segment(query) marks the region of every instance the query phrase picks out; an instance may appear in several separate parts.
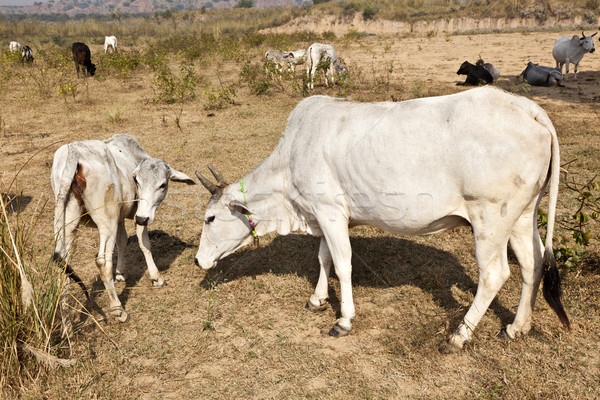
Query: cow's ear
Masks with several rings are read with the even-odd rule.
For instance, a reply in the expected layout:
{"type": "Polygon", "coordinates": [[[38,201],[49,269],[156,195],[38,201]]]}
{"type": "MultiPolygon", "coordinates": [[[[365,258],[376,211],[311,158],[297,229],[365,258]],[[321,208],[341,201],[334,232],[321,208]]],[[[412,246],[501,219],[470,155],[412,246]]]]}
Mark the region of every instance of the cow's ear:
{"type": "Polygon", "coordinates": [[[252,214],[251,210],[250,210],[246,204],[238,200],[232,200],[228,205],[231,210],[247,216],[252,214]]]}
{"type": "Polygon", "coordinates": [[[134,170],[132,173],[132,177],[137,183],[136,179],[136,175],[137,176],[140,170],[140,165],[138,165],[134,170]]]}
{"type": "Polygon", "coordinates": [[[175,182],[181,182],[185,183],[189,185],[195,185],[197,184],[193,179],[189,177],[185,174],[170,167],[170,174],[169,179],[175,182]]]}

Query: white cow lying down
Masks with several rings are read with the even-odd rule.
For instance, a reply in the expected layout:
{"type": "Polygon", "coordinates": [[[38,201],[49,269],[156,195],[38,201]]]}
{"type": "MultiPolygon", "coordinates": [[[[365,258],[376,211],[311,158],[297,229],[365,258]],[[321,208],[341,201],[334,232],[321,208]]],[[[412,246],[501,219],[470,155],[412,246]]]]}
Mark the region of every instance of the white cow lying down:
{"type": "MultiPolygon", "coordinates": [[[[74,142],[60,147],[55,153],[51,173],[51,183],[55,198],[54,232],[56,241],[55,258],[68,263],[70,259],[75,230],[83,219],[90,219],[99,229],[100,242],[96,264],[110,300],[110,313],[122,323],[128,318],[116,294],[113,278],[113,251],[116,243],[118,257],[116,272],[117,280],[124,280],[124,248],[127,242],[124,218],[135,219],[138,241],[145,258],[151,280],[155,286],[164,286],[165,282],[153,260],[150,248],[147,226],[154,221],[156,210],[167,194],[169,180],[191,184],[197,184],[190,177],[176,170],[160,159],[151,157],[143,150],[135,139],[126,135],[116,135],[105,141],[93,140],[74,142]]],[[[67,271],[86,291],[85,287],[67,263],[67,271]]]]}
{"type": "Polygon", "coordinates": [[[272,232],[306,231],[321,238],[319,253],[320,275],[315,291],[307,303],[308,308],[319,309],[328,297],[328,277],[332,264],[340,281],[341,317],[330,331],[330,335],[341,336],[349,333],[355,313],[351,277],[352,252],[348,227],[366,224],[400,235],[426,235],[463,225],[472,226],[479,273],[479,282],[474,301],[444,350],[455,351],[472,338],[472,333],[510,273],[507,254],[509,240],[521,266],[522,283],[521,298],[514,321],[505,328],[505,335],[514,338],[530,331],[532,314],[540,281],[544,277],[544,296],[566,327],[570,324],[560,299],[560,281],[552,249],[552,241],[560,167],[557,134],[545,111],[532,101],[491,87],[482,87],[452,95],[411,100],[402,102],[362,103],[320,96],[303,99],[290,115],[285,133],[273,153],[244,177],[245,199],[239,181],[229,185],[217,174],[217,187],[196,171],[202,183],[213,195],[207,205],[196,263],[204,269],[214,267],[219,260],[253,241],[253,234],[260,236],[272,232]],[[544,248],[537,229],[537,210],[545,190],[549,186],[547,235],[544,248]]]}

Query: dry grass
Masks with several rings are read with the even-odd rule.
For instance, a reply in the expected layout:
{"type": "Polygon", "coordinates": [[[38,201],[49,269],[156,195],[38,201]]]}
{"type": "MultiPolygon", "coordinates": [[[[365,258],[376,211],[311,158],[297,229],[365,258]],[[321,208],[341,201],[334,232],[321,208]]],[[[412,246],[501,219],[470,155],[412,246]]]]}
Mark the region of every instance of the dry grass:
{"type": "MultiPolygon", "coordinates": [[[[446,356],[439,354],[437,345],[453,331],[474,297],[477,275],[470,229],[458,229],[429,237],[396,237],[366,226],[352,229],[355,302],[358,311],[351,335],[337,340],[326,335],[339,311],[339,286],[335,278],[330,279],[331,307],[320,313],[307,312],[303,307],[317,281],[317,239],[304,235],[264,238],[259,249],[246,248],[224,260],[208,274],[193,265],[207,194],[202,188],[172,185],[150,231],[155,260],[170,285],[155,290],[145,274],[143,257],[132,234],[126,256],[132,277],[117,289],[131,320],[124,324],[108,321],[102,324],[105,336],[91,320],[75,336],[72,352],[80,361],[75,367],[34,375],[18,393],[22,398],[215,399],[246,398],[374,398],[591,399],[600,397],[600,350],[600,287],[597,239],[591,244],[586,262],[575,271],[563,270],[565,301],[574,329],[566,333],[540,296],[534,315],[533,328],[529,336],[508,343],[495,337],[501,328],[513,318],[519,298],[520,277],[515,259],[511,258],[512,276],[480,323],[474,340],[462,353],[446,356]]],[[[268,156],[277,144],[288,116],[302,95],[288,86],[286,91],[271,90],[268,95],[256,96],[238,79],[243,60],[261,64],[266,44],[244,45],[234,58],[216,54],[195,66],[205,89],[236,85],[235,104],[216,111],[206,111],[207,96],[200,94],[184,105],[180,130],[171,117],[171,105],[157,104],[153,70],[137,67],[129,77],[102,76],[98,79],[76,80],[74,68],[63,77],[80,88],[75,97],[60,98],[55,91],[41,97],[26,68],[2,66],[2,72],[16,70],[1,86],[0,101],[4,131],[0,170],[5,181],[35,152],[56,143],[36,156],[21,173],[18,189],[35,200],[52,199],[49,178],[53,152],[62,143],[86,139],[103,139],[122,132],[135,136],[148,152],[190,175],[210,161],[231,181],[242,176],[268,156]],[[118,123],[108,117],[119,110],[118,123]]],[[[369,37],[336,40],[336,48],[351,70],[349,85],[328,89],[319,83],[314,94],[344,95],[364,101],[403,99],[458,91],[456,69],[466,59],[474,62],[479,55],[496,65],[503,74],[498,86],[533,97],[546,109],[558,130],[563,160],[577,158],[576,168],[583,177],[593,175],[600,168],[597,96],[600,80],[598,55],[587,55],[580,66],[579,81],[570,81],[565,88],[527,88],[514,80],[529,59],[549,66],[555,33],[503,34],[417,38],[369,37]]],[[[96,230],[81,227],[73,261],[74,268],[94,292],[100,307],[107,305],[93,260],[98,247],[96,230]]],[[[52,241],[52,207],[47,207],[40,218],[36,241],[43,245],[52,241]]],[[[179,67],[182,57],[171,53],[167,60],[174,71],[179,67]]],[[[570,200],[566,192],[560,197],[560,210],[566,215],[570,200]]],[[[94,60],[101,51],[101,44],[91,44],[94,60]]],[[[123,51],[144,50],[132,45],[124,45],[123,51]]],[[[600,230],[594,226],[593,235],[599,238],[600,230]]],[[[293,42],[299,49],[308,42],[293,42]]]]}

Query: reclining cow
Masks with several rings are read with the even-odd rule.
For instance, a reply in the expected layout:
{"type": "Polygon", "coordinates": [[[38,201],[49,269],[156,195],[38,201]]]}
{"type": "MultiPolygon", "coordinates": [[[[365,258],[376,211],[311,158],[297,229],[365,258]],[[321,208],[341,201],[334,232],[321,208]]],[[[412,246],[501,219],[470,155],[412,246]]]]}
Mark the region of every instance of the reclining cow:
{"type": "Polygon", "coordinates": [[[500,72],[499,71],[493,64],[484,62],[481,58],[476,62],[475,67],[482,66],[489,72],[493,79],[493,81],[497,81],[500,76],[500,72]]]}
{"type": "Polygon", "coordinates": [[[467,75],[465,82],[461,83],[457,83],[457,85],[471,85],[476,86],[482,84],[488,84],[493,82],[493,78],[489,71],[482,65],[474,65],[467,61],[464,61],[457,72],[458,75],[467,75]]]}
{"type": "Polygon", "coordinates": [[[75,231],[80,222],[90,220],[97,226],[100,238],[99,250],[96,263],[109,298],[110,312],[117,320],[124,322],[128,317],[115,291],[113,276],[113,249],[117,246],[116,280],[125,280],[124,250],[127,240],[124,219],[135,219],[138,241],[145,258],[151,280],[154,286],[165,286],[165,281],[155,265],[151,252],[147,226],[154,221],[156,210],[167,194],[169,180],[191,184],[196,183],[186,175],[170,167],[166,162],[148,155],[133,137],[125,135],[116,135],[106,141],[92,140],[75,142],[61,146],[55,153],[51,174],[51,183],[55,198],[54,230],[56,243],[54,259],[66,263],[66,272],[74,278],[88,294],[84,284],[74,273],[69,264],[75,231]]]}
{"type": "Polygon", "coordinates": [[[529,62],[525,70],[520,75],[524,81],[533,86],[554,86],[552,85],[562,86],[563,75],[558,68],[542,66],[529,62]]]}

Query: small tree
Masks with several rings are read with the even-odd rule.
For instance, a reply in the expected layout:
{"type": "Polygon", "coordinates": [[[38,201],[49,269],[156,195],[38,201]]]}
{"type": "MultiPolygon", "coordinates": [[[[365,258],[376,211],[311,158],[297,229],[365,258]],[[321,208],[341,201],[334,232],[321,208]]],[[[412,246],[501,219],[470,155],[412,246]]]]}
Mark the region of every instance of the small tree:
{"type": "Polygon", "coordinates": [[[236,8],[252,8],[253,6],[253,0],[239,0],[239,2],[233,7],[236,8]]]}

